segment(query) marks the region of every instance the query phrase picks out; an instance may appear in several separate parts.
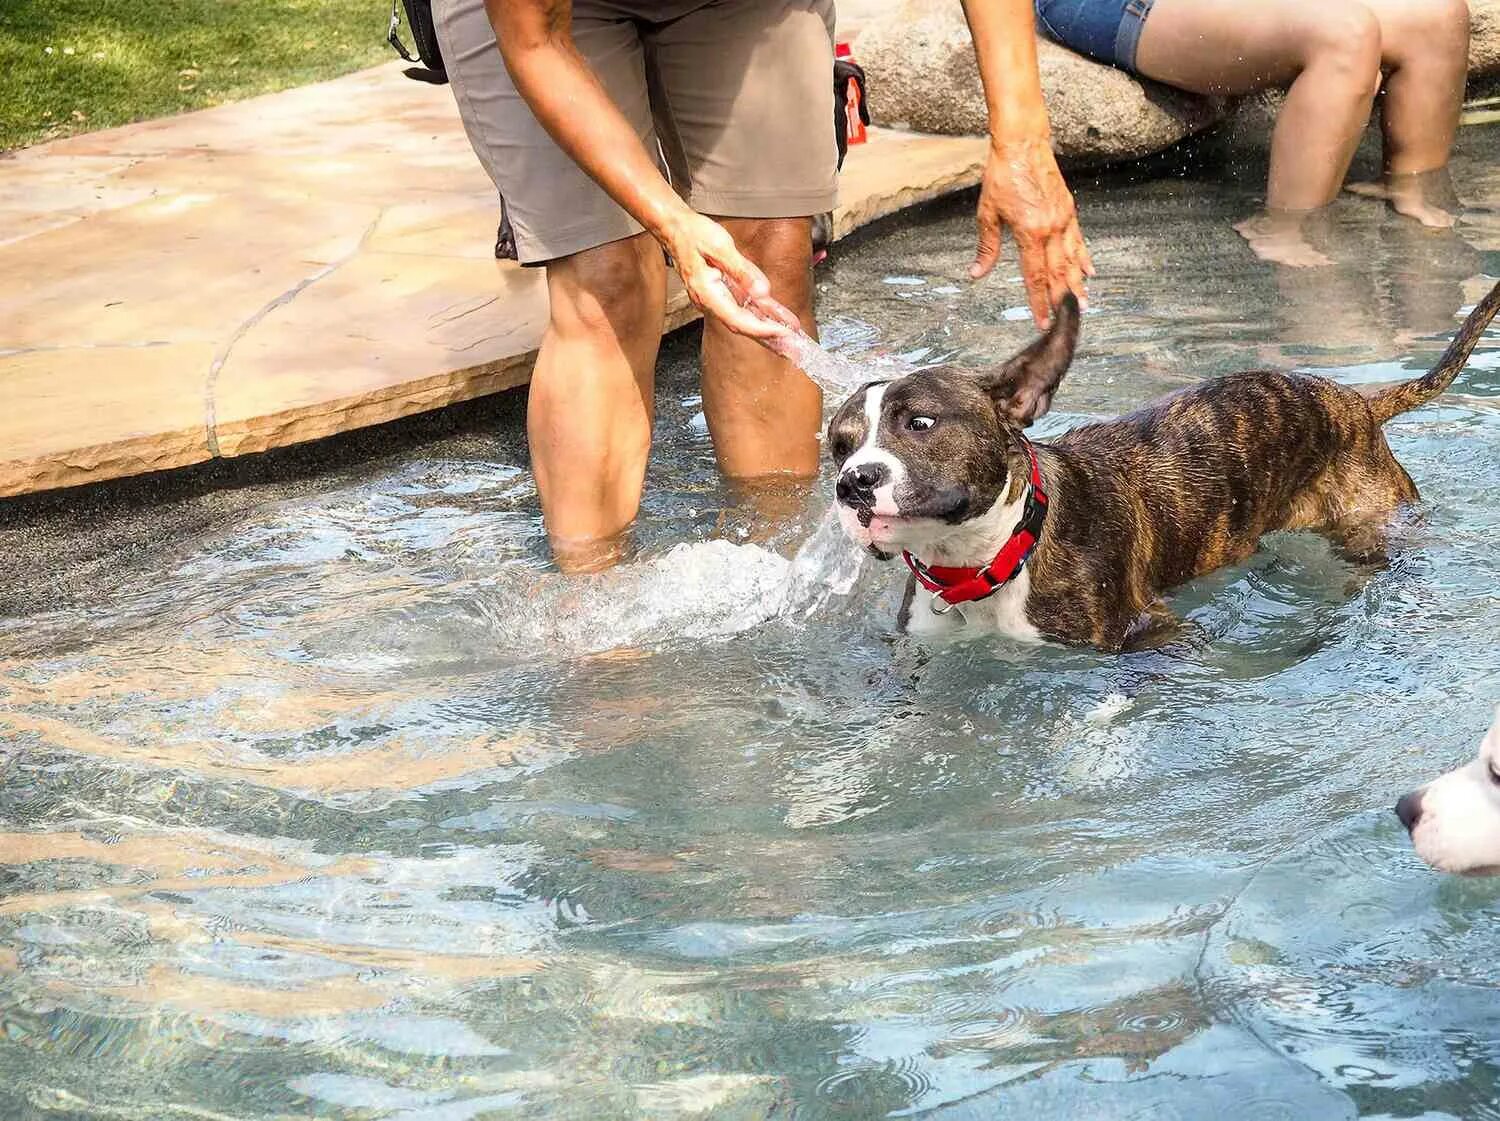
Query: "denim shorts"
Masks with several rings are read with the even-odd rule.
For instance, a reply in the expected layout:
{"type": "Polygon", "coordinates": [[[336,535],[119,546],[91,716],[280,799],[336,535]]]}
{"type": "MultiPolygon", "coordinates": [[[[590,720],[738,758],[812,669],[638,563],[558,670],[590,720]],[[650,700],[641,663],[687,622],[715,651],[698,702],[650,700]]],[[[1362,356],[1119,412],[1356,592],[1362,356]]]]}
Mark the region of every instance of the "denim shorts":
{"type": "Polygon", "coordinates": [[[1142,29],[1152,5],[1152,0],[1036,0],[1036,9],[1040,22],[1049,36],[1071,49],[1102,62],[1134,72],[1136,53],[1142,29]]]}

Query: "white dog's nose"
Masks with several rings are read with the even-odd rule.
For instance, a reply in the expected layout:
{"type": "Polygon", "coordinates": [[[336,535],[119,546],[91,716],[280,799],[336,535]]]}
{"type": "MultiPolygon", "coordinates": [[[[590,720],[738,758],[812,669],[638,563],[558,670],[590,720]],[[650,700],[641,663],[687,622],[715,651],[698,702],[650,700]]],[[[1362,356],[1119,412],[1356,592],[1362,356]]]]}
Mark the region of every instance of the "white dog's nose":
{"type": "Polygon", "coordinates": [[[1402,796],[1396,804],[1394,812],[1405,828],[1410,833],[1415,828],[1422,816],[1422,799],[1421,792],[1417,791],[1402,796]]]}

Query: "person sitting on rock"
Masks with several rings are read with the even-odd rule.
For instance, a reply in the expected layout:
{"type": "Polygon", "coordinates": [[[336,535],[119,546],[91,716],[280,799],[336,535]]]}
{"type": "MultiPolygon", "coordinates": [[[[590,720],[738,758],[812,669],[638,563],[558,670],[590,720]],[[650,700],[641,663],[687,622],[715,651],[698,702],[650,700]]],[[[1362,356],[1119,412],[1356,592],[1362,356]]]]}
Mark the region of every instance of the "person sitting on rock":
{"type": "Polygon", "coordinates": [[[1265,212],[1236,226],[1260,256],[1300,266],[1329,263],[1301,239],[1301,217],[1333,200],[1339,192],[1378,95],[1383,95],[1384,176],[1381,182],[1349,186],[1350,191],[1387,199],[1394,209],[1428,226],[1452,226],[1455,216],[1432,201],[1455,138],[1466,78],[1470,12],[1464,0],[1254,0],[1035,0],[1040,23],[1052,37],[1082,54],[1173,86],[1207,95],[1239,95],[1273,87],[1288,87],[1272,136],[1265,212]]]}
{"type": "MultiPolygon", "coordinates": [[[[822,396],[811,380],[757,341],[787,332],[772,299],[812,331],[811,217],[834,206],[836,147],[830,100],[834,69],[833,0],[435,0],[436,31],[468,137],[504,199],[522,265],[545,265],[550,319],[532,377],[527,431],[544,520],[556,562],[570,571],[601,567],[620,556],[622,535],[639,508],[651,439],[654,372],[666,301],[665,249],[693,303],[704,312],[702,397],[718,464],[733,479],[816,476],[822,396]]],[[[1081,296],[1090,266],[1072,199],[1055,161],[1040,83],[1030,0],[970,0],[968,13],[989,103],[992,142],[979,202],[979,247],[970,275],[983,277],[997,261],[1003,226],[1016,240],[1031,309],[1040,322],[1070,289],[1081,296]]]]}

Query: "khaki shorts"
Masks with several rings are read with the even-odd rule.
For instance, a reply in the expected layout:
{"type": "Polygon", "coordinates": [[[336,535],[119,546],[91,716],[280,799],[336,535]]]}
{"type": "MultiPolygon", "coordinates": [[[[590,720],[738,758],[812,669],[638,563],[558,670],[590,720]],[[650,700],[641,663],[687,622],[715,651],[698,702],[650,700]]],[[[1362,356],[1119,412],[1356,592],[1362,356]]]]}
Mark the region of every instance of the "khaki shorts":
{"type": "MultiPolygon", "coordinates": [[[[659,155],[676,190],[699,212],[720,217],[779,218],[810,216],[834,207],[836,148],[833,119],[833,0],[573,0],[573,40],[649,152],[659,155]]],[[[642,229],[553,142],[517,92],[504,65],[482,0],[435,0],[436,29],[467,136],[504,199],[522,264],[538,264],[634,235],[642,229]]]]}

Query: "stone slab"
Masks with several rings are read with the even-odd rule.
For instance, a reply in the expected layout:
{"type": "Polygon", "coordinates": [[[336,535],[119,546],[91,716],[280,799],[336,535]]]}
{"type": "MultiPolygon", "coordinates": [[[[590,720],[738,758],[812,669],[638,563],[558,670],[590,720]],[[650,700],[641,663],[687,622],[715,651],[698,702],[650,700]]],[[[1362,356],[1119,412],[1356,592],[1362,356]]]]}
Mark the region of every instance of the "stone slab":
{"type": "Polygon", "coordinates": [[[160,118],[54,141],[28,151],[67,155],[147,158],[269,152],[288,159],[323,158],[344,154],[358,160],[372,154],[381,165],[425,159],[420,141],[453,138],[455,118],[450,90],[405,79],[401,64],[394,62],[335,79],[180,115],[160,118]]]}
{"type": "MultiPolygon", "coordinates": [[[[0,159],[0,392],[12,406],[0,420],[0,496],[68,486],[275,448],[393,419],[525,383],[547,319],[543,274],[493,260],[498,200],[469,148],[447,90],[416,84],[388,65],[326,83],[196,113],[57,141],[0,159]]],[[[836,235],[978,180],[986,143],[969,137],[933,137],[874,130],[870,144],[852,149],[842,178],[836,235]]],[[[673,279],[666,330],[698,317],[673,279]]]]}
{"type": "Polygon", "coordinates": [[[211,458],[204,418],[208,371],[214,347],[200,342],[159,346],[88,348],[0,355],[0,382],[6,404],[0,415],[0,497],[71,485],[81,480],[127,476],[191,465],[211,458]]]}
{"type": "Polygon", "coordinates": [[[379,215],[379,207],[316,197],[286,198],[250,186],[236,194],[207,191],[164,191],[142,200],[0,245],[0,350],[134,345],[194,341],[222,344],[260,309],[328,266],[353,254],[379,215]]]}
{"type": "Polygon", "coordinates": [[[547,303],[542,273],[495,261],[367,251],[268,313],[237,339],[217,373],[213,390],[215,441],[219,454],[229,456],[257,452],[403,416],[521,384],[546,323],[547,303]]]}
{"type": "Polygon", "coordinates": [[[493,198],[464,193],[422,197],[386,206],[366,243],[366,249],[376,252],[405,254],[424,257],[457,257],[475,260],[493,260],[499,217],[498,203],[493,198]]]}
{"type": "Polygon", "coordinates": [[[943,137],[871,128],[869,144],[850,147],[840,178],[839,204],[834,213],[834,235],[841,238],[855,229],[906,208],[977,184],[980,180],[988,150],[988,140],[977,137],[943,137]]]}

